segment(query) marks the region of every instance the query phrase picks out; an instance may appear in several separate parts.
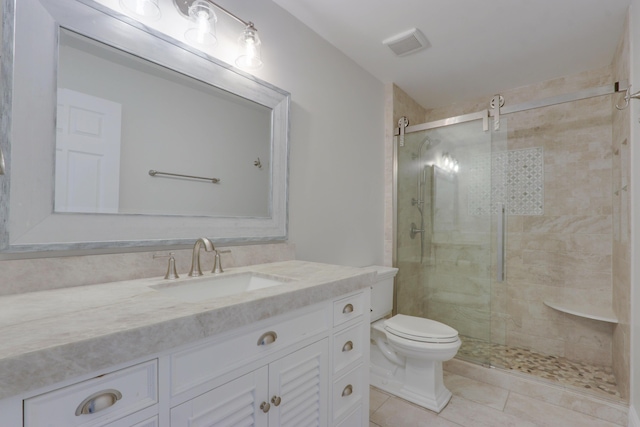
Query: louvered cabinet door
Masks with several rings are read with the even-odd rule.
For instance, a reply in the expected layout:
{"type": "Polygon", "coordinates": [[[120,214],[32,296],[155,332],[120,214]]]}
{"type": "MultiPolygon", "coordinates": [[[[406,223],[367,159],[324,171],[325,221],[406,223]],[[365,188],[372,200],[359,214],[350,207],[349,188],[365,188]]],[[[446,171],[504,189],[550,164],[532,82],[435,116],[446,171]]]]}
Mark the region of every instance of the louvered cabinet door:
{"type": "Polygon", "coordinates": [[[264,401],[268,393],[268,366],[259,369],[227,383],[176,407],[171,410],[171,427],[267,427],[269,423],[268,407],[264,401]]]}
{"type": "Polygon", "coordinates": [[[269,414],[269,426],[274,427],[327,427],[328,377],[328,340],[324,339],[273,362],[269,366],[269,399],[271,407],[269,414]]]}

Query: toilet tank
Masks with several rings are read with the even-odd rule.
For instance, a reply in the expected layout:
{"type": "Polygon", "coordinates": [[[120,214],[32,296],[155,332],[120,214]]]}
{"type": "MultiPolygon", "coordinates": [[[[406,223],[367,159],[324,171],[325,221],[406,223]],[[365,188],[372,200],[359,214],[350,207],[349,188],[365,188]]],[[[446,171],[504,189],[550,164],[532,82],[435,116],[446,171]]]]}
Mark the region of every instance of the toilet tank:
{"type": "Polygon", "coordinates": [[[392,313],[393,305],[393,298],[394,278],[398,270],[397,268],[377,266],[372,266],[365,269],[376,271],[377,275],[374,283],[371,288],[371,322],[382,318],[392,313]]]}

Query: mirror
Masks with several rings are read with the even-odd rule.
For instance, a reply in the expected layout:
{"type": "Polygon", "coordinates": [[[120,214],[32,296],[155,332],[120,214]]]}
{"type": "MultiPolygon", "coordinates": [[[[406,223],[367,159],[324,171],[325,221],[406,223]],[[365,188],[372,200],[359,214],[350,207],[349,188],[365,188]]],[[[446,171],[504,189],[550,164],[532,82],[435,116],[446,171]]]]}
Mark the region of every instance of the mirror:
{"type": "Polygon", "coordinates": [[[58,62],[57,121],[54,212],[77,212],[256,217],[269,216],[269,163],[271,139],[271,109],[130,54],[63,29],[60,33],[58,62]],[[209,179],[190,178],[195,176],[209,179]]]}
{"type": "Polygon", "coordinates": [[[192,244],[197,237],[206,236],[220,243],[286,240],[287,228],[287,182],[289,94],[218,61],[193,48],[147,28],[96,3],[59,0],[19,0],[5,9],[3,24],[11,36],[2,42],[2,86],[7,88],[2,105],[3,133],[0,146],[7,160],[6,175],[0,175],[0,251],[21,252],[192,244]]]}

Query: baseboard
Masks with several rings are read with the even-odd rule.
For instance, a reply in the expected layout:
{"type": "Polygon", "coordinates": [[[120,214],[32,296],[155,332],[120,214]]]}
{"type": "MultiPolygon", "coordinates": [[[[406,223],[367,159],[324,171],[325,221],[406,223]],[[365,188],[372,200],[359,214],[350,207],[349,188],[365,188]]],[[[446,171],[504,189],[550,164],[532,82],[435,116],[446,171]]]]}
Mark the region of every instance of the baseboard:
{"type": "Polygon", "coordinates": [[[636,410],[634,406],[632,404],[629,409],[629,422],[628,426],[631,427],[640,427],[640,419],[636,410]]]}

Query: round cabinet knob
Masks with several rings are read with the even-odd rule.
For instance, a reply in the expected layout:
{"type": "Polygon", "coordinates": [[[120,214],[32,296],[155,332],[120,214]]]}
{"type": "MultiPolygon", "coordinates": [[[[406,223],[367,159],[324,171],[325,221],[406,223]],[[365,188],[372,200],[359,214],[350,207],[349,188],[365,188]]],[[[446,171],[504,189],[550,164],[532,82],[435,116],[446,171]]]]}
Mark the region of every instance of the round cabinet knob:
{"type": "Polygon", "coordinates": [[[352,341],[348,341],[343,345],[342,352],[348,352],[352,350],[353,349],[353,345],[352,341]]]}
{"type": "Polygon", "coordinates": [[[351,395],[353,392],[353,386],[350,384],[344,388],[342,393],[342,397],[346,397],[351,395]]]}
{"type": "Polygon", "coordinates": [[[260,409],[265,413],[269,412],[270,408],[270,404],[266,402],[262,402],[260,406],[260,409]]]}
{"type": "Polygon", "coordinates": [[[271,402],[275,407],[279,406],[281,402],[281,398],[278,396],[273,396],[271,400],[271,402]]]}
{"type": "Polygon", "coordinates": [[[89,396],[80,403],[75,412],[75,416],[79,416],[85,414],[93,414],[113,406],[116,402],[122,398],[122,395],[120,391],[112,389],[108,389],[93,394],[89,396]]]}
{"type": "Polygon", "coordinates": [[[265,346],[270,344],[276,341],[277,337],[277,334],[273,331],[269,331],[260,336],[257,343],[258,346],[265,346]]]}
{"type": "Polygon", "coordinates": [[[354,310],[354,306],[350,303],[344,306],[343,311],[342,310],[343,314],[345,314],[352,313],[354,310]]]}

